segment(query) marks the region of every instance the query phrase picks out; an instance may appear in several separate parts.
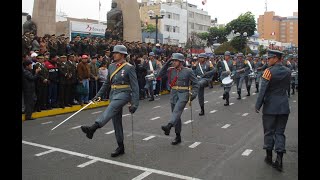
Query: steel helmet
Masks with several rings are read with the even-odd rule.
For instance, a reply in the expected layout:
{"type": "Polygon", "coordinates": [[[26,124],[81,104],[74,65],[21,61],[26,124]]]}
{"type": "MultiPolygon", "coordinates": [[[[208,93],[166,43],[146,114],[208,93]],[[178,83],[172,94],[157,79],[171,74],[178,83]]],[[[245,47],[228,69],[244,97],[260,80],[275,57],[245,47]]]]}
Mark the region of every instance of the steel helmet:
{"type": "Polygon", "coordinates": [[[150,52],[149,55],[150,56],[155,56],[154,52],[150,52]]]}
{"type": "Polygon", "coordinates": [[[172,56],[173,61],[174,60],[178,60],[182,62],[186,61],[185,60],[184,55],[180,53],[173,53],[172,56]]]}
{"type": "Polygon", "coordinates": [[[224,54],[224,56],[230,56],[230,52],[228,51],[227,50],[224,54]]]}
{"type": "Polygon", "coordinates": [[[127,54],[125,55],[129,54],[127,52],[127,48],[123,45],[118,45],[114,46],[114,47],[112,52],[115,53],[127,54]]]}
{"type": "Polygon", "coordinates": [[[198,58],[207,58],[207,55],[204,53],[202,53],[198,55],[198,58]]]}

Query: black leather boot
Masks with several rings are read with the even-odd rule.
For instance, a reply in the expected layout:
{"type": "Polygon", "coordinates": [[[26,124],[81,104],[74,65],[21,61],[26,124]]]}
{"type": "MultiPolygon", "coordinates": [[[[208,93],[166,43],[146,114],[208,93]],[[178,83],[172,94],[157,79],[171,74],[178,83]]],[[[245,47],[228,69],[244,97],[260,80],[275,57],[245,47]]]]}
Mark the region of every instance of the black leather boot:
{"type": "Polygon", "coordinates": [[[121,143],[118,143],[118,147],[115,151],[111,153],[111,157],[116,157],[125,153],[124,149],[124,145],[123,142],[119,142],[121,143]]]}
{"type": "Polygon", "coordinates": [[[293,86],[291,95],[294,95],[295,93],[295,88],[293,86]]]}
{"type": "Polygon", "coordinates": [[[272,166],[276,169],[281,172],[282,170],[282,166],[283,168],[282,163],[283,153],[282,152],[278,152],[277,155],[276,161],[272,163],[272,166]]]}
{"type": "Polygon", "coordinates": [[[201,113],[200,111],[199,116],[203,116],[205,114],[204,111],[204,106],[201,106],[201,113]]]}
{"type": "Polygon", "coordinates": [[[226,96],[225,100],[226,98],[226,104],[225,102],[224,106],[229,106],[229,94],[227,92],[226,96]]]}
{"type": "Polygon", "coordinates": [[[256,83],[256,93],[260,92],[259,91],[259,85],[260,84],[256,83]]]}
{"type": "Polygon", "coordinates": [[[92,126],[81,126],[81,130],[86,134],[87,138],[92,139],[93,137],[93,135],[96,130],[96,129],[100,128],[98,123],[95,122],[92,126]]]}
{"type": "Polygon", "coordinates": [[[268,164],[271,165],[272,163],[272,150],[266,150],[266,156],[264,161],[268,164]]]}
{"type": "Polygon", "coordinates": [[[176,133],[176,137],[175,138],[171,143],[172,145],[176,145],[180,143],[181,143],[181,135],[176,133]]]}
{"type": "Polygon", "coordinates": [[[236,99],[240,100],[241,98],[241,89],[236,91],[238,92],[238,98],[236,99]]]}
{"type": "Polygon", "coordinates": [[[249,86],[247,86],[247,94],[248,92],[247,96],[250,96],[250,91],[251,87],[249,86]]]}
{"type": "Polygon", "coordinates": [[[169,135],[170,133],[170,131],[173,126],[173,124],[169,123],[165,126],[161,126],[162,130],[163,130],[165,135],[169,135]]]}
{"type": "Polygon", "coordinates": [[[227,99],[226,98],[226,93],[224,93],[223,96],[223,100],[227,99]]]}

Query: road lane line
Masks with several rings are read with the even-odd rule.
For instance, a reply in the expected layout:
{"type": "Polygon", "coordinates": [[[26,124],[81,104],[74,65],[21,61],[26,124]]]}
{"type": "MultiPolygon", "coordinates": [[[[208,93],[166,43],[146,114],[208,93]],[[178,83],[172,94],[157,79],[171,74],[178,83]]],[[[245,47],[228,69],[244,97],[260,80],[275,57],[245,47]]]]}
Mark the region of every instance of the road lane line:
{"type": "Polygon", "coordinates": [[[111,134],[115,132],[115,130],[111,130],[113,131],[110,131],[104,134],[111,134]]]}
{"type": "Polygon", "coordinates": [[[189,120],[185,122],[184,123],[184,124],[188,124],[192,122],[194,120],[189,120]]]}
{"type": "Polygon", "coordinates": [[[93,159],[85,163],[79,165],[76,167],[82,168],[86,166],[94,163],[98,161],[95,159],[93,159]]]}
{"type": "Polygon", "coordinates": [[[42,153],[35,154],[35,156],[40,156],[56,151],[52,149],[51,149],[50,150],[42,152],[42,153]]]}
{"type": "Polygon", "coordinates": [[[248,149],[246,149],[242,154],[242,156],[249,156],[249,154],[254,150],[248,149]]]}
{"type": "Polygon", "coordinates": [[[237,92],[232,92],[232,94],[235,94],[237,92]]]}
{"type": "Polygon", "coordinates": [[[22,143],[25,144],[37,147],[45,148],[46,149],[51,149],[60,152],[76,156],[86,158],[93,160],[95,160],[111,164],[129,168],[138,170],[151,172],[157,174],[163,175],[171,177],[176,178],[187,180],[202,180],[200,179],[191,177],[165,171],[155,169],[139,166],[134,165],[116,161],[111,160],[93,156],[72,151],[66,150],[59,148],[44,145],[31,142],[29,142],[22,140],[22,143]]]}
{"type": "Polygon", "coordinates": [[[202,143],[200,142],[197,142],[193,143],[193,144],[188,147],[190,148],[194,148],[200,144],[202,143]]]}
{"type": "Polygon", "coordinates": [[[184,108],[184,110],[187,110],[189,108],[184,108]]]}
{"type": "Polygon", "coordinates": [[[121,116],[123,117],[131,115],[129,114],[125,114],[123,115],[121,116]]]}
{"type": "Polygon", "coordinates": [[[155,117],[153,118],[149,119],[151,120],[155,120],[161,118],[159,117],[155,117]]]}
{"type": "Polygon", "coordinates": [[[205,101],[204,104],[209,102],[207,101],[205,101]]]}
{"type": "Polygon", "coordinates": [[[242,115],[242,116],[246,116],[250,113],[245,113],[243,114],[242,115]]]}
{"type": "Polygon", "coordinates": [[[225,128],[225,129],[229,127],[230,125],[231,124],[227,124],[223,126],[220,128],[225,128]]]}
{"type": "Polygon", "coordinates": [[[134,178],[131,180],[141,180],[150,175],[151,174],[153,173],[151,172],[147,171],[134,178]]]}
{"type": "Polygon", "coordinates": [[[91,114],[95,114],[103,112],[104,111],[99,111],[95,112],[91,113],[91,114]]]}
{"type": "Polygon", "coordinates": [[[54,121],[51,121],[47,122],[41,123],[42,125],[47,124],[49,124],[53,122],[54,121]]]}
{"type": "Polygon", "coordinates": [[[246,97],[241,98],[244,99],[246,99],[246,97]]]}
{"type": "Polygon", "coordinates": [[[76,129],[81,127],[81,125],[78,125],[80,126],[76,126],[69,129],[76,129]]]}
{"type": "Polygon", "coordinates": [[[230,103],[230,105],[233,105],[235,103],[230,103]]]}
{"type": "Polygon", "coordinates": [[[218,111],[217,110],[214,110],[210,111],[210,113],[214,113],[218,111]]]}
{"type": "Polygon", "coordinates": [[[155,136],[152,135],[148,137],[143,139],[145,141],[147,141],[155,137],[155,136]]]}
{"type": "Polygon", "coordinates": [[[160,106],[157,106],[153,107],[153,109],[162,107],[160,106]]]}

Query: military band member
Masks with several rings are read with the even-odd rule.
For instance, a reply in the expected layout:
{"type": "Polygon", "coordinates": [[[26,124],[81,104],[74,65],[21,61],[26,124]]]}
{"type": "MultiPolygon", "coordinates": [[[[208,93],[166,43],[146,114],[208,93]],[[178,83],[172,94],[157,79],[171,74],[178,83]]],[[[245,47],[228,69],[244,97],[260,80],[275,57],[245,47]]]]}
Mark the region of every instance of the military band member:
{"type": "MultiPolygon", "coordinates": [[[[292,55],[292,58],[289,60],[291,65],[291,71],[296,73],[297,69],[297,65],[294,59],[296,55],[292,55]]],[[[296,78],[297,78],[296,76],[292,76],[291,79],[291,87],[292,91],[291,95],[294,95],[295,93],[295,86],[296,78]]]]}
{"type": "Polygon", "coordinates": [[[237,60],[233,62],[233,66],[234,65],[236,69],[236,73],[235,75],[237,88],[238,98],[236,99],[240,100],[241,98],[241,96],[242,84],[245,79],[246,75],[246,71],[250,68],[249,67],[246,60],[243,60],[243,53],[238,53],[237,56],[237,60]]]}
{"type": "Polygon", "coordinates": [[[255,79],[256,91],[254,92],[258,93],[259,91],[259,87],[260,79],[263,73],[262,66],[263,68],[264,63],[260,58],[258,54],[255,57],[254,61],[254,65],[256,72],[256,77],[255,79]]]}
{"type": "Polygon", "coordinates": [[[266,149],[266,153],[265,162],[280,171],[282,171],[282,161],[283,155],[286,151],[285,146],[285,141],[286,141],[284,133],[290,111],[289,106],[288,98],[286,94],[289,86],[290,85],[291,71],[281,63],[282,52],[275,50],[268,50],[268,63],[269,67],[263,73],[261,82],[260,91],[255,105],[255,109],[258,114],[262,105],[263,105],[263,115],[262,115],[264,134],[264,144],[263,149],[266,149]],[[272,152],[273,148],[277,154],[276,162],[272,162],[272,152]]]}
{"type": "Polygon", "coordinates": [[[172,127],[175,127],[175,131],[176,135],[175,139],[173,140],[171,144],[174,145],[181,143],[181,115],[188,101],[192,102],[191,101],[196,98],[198,91],[198,81],[195,75],[191,69],[183,66],[184,60],[184,56],[180,53],[173,53],[172,58],[165,63],[157,76],[161,77],[168,73],[168,79],[171,87],[170,98],[171,108],[172,114],[168,124],[164,126],[161,126],[162,130],[163,130],[165,135],[169,135],[172,127]],[[169,68],[172,61],[174,66],[169,68]]]}
{"type": "Polygon", "coordinates": [[[111,157],[116,157],[125,153],[124,144],[123,142],[124,138],[123,134],[122,117],[123,107],[128,103],[130,103],[129,110],[130,113],[134,113],[137,109],[139,104],[139,88],[136,74],[135,67],[125,61],[127,53],[127,48],[123,45],[115,45],[113,51],[114,63],[109,65],[107,78],[101,88],[97,94],[93,99],[95,101],[100,101],[102,96],[106,91],[108,86],[111,86],[110,96],[110,103],[107,108],[102,115],[97,118],[92,126],[81,126],[82,131],[84,132],[89,139],[93,138],[94,133],[97,129],[102,127],[112,119],[113,124],[118,147],[115,151],[111,153],[111,157]]]}
{"type": "Polygon", "coordinates": [[[250,77],[249,74],[253,72],[254,72],[254,65],[252,57],[252,54],[250,53],[247,55],[247,59],[245,60],[247,63],[249,67],[250,68],[246,70],[245,73],[246,73],[245,78],[245,83],[247,91],[247,96],[250,96],[250,92],[251,86],[253,80],[254,79],[250,77]],[[249,66],[250,65],[252,66],[249,66]]]}
{"type": "Polygon", "coordinates": [[[201,113],[200,111],[199,116],[203,116],[205,114],[204,109],[204,88],[208,86],[213,76],[213,74],[209,76],[205,74],[214,68],[212,67],[210,67],[210,63],[209,62],[205,60],[207,56],[205,53],[202,53],[198,55],[198,60],[192,67],[193,71],[196,76],[198,80],[199,87],[198,96],[199,104],[201,108],[201,113]]]}
{"type": "MultiPolygon", "coordinates": [[[[155,74],[157,67],[157,63],[155,57],[154,59],[155,55],[154,52],[150,52],[149,55],[149,59],[143,62],[143,66],[147,71],[147,75],[150,75],[155,74]]],[[[149,101],[154,101],[154,92],[153,85],[155,80],[156,80],[154,75],[154,78],[150,79],[146,79],[146,89],[148,90],[151,97],[150,97],[149,101]]]]}

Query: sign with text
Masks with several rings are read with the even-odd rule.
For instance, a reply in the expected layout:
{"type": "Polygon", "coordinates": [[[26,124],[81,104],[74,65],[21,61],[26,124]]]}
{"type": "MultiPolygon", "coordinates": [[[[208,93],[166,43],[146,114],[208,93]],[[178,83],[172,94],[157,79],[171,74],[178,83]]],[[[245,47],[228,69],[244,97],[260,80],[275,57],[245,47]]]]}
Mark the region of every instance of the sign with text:
{"type": "Polygon", "coordinates": [[[82,32],[96,34],[104,34],[107,27],[106,25],[98,24],[89,23],[81,22],[71,21],[71,32],[82,32]]]}

